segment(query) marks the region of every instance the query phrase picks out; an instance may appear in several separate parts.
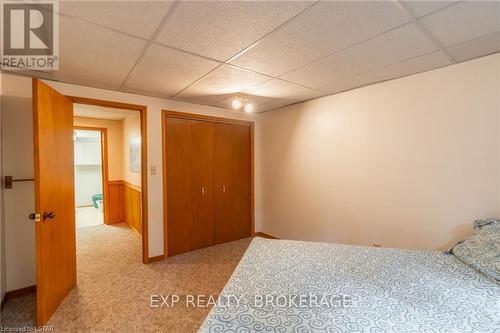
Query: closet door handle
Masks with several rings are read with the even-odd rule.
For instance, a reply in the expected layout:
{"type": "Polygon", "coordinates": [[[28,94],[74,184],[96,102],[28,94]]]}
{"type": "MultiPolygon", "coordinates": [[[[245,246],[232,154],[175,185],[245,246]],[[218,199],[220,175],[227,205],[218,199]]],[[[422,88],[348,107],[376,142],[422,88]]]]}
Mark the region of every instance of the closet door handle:
{"type": "Polygon", "coordinates": [[[205,195],[205,189],[202,185],[201,192],[202,193],[200,194],[205,195]]]}
{"type": "Polygon", "coordinates": [[[222,185],[222,189],[223,193],[226,193],[226,189],[225,185],[222,185]]]}

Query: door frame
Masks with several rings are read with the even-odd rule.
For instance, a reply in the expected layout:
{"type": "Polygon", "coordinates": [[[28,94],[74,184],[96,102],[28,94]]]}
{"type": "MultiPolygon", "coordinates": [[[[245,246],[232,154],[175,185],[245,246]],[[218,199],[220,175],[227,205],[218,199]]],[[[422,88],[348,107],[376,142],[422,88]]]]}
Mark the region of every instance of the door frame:
{"type": "Polygon", "coordinates": [[[167,149],[166,145],[167,141],[167,132],[166,127],[168,117],[192,120],[205,121],[244,126],[249,127],[250,131],[250,210],[251,232],[251,236],[255,236],[255,231],[254,192],[254,125],[255,127],[254,121],[250,121],[237,119],[213,116],[197,114],[168,110],[162,110],[162,119],[161,123],[162,127],[162,161],[163,195],[163,220],[164,256],[168,258],[168,225],[167,202],[167,168],[166,153],[167,149]]]}
{"type": "Polygon", "coordinates": [[[108,149],[107,128],[100,127],[96,127],[77,125],[72,127],[76,130],[97,131],[101,133],[101,166],[102,182],[103,204],[103,212],[104,224],[109,224],[109,217],[108,200],[109,196],[108,185],[109,174],[108,167],[108,149]]]}
{"type": "Polygon", "coordinates": [[[145,265],[155,260],[162,259],[155,257],[149,258],[148,217],[148,176],[147,153],[147,107],[144,105],[131,104],[118,102],[74,96],[66,96],[72,99],[73,103],[106,107],[122,109],[140,112],[141,125],[141,194],[142,216],[142,260],[145,265]]]}

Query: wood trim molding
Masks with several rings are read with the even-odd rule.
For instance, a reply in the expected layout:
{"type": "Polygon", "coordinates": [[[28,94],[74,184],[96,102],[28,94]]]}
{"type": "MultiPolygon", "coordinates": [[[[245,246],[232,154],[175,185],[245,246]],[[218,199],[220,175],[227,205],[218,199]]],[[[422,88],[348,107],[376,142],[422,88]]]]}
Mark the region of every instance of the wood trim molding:
{"type": "Polygon", "coordinates": [[[166,125],[166,119],[169,117],[185,119],[206,121],[237,125],[248,126],[250,129],[250,164],[250,203],[251,207],[250,211],[251,227],[251,235],[255,234],[255,198],[254,164],[254,131],[255,125],[253,121],[248,121],[236,119],[219,117],[181,112],[168,110],[162,110],[161,127],[162,125],[162,168],[163,200],[163,233],[164,241],[163,245],[164,249],[164,258],[168,257],[168,241],[167,214],[166,210],[167,204],[167,181],[166,144],[167,140],[166,125]]]}
{"type": "Polygon", "coordinates": [[[255,233],[255,200],[254,177],[254,123],[252,122],[250,126],[250,164],[251,162],[250,169],[250,202],[251,208],[250,212],[251,226],[251,235],[255,233]]]}
{"type": "Polygon", "coordinates": [[[138,231],[129,224],[124,222],[128,228],[132,230],[137,236],[137,237],[142,238],[142,235],[138,232],[140,231],[138,231]]]}
{"type": "Polygon", "coordinates": [[[108,145],[107,128],[86,126],[76,125],[78,126],[74,126],[74,129],[78,130],[84,130],[97,131],[101,132],[101,148],[102,170],[102,190],[104,198],[103,202],[104,224],[111,224],[110,220],[109,207],[109,199],[108,182],[109,174],[108,151],[108,145]]]}
{"type": "Polygon", "coordinates": [[[36,285],[26,287],[17,289],[9,291],[6,292],[2,300],[1,299],[1,304],[0,308],[4,309],[3,308],[6,302],[11,299],[22,296],[32,293],[36,292],[36,285]]]}
{"type": "Polygon", "coordinates": [[[188,119],[195,120],[215,122],[222,123],[238,125],[249,126],[254,126],[254,121],[248,121],[236,119],[220,117],[206,115],[187,113],[176,111],[166,110],[162,110],[162,116],[168,116],[176,118],[188,119]]]}
{"type": "Polygon", "coordinates": [[[129,182],[125,180],[120,181],[125,185],[129,187],[138,192],[142,192],[142,190],[141,186],[136,185],[129,182]]]}
{"type": "Polygon", "coordinates": [[[263,232],[255,232],[253,235],[253,237],[260,237],[270,239],[279,239],[279,238],[263,232]]]}
{"type": "Polygon", "coordinates": [[[162,134],[162,181],[163,191],[162,195],[163,211],[163,248],[164,252],[163,254],[166,259],[168,256],[168,243],[167,210],[167,167],[166,163],[167,157],[167,141],[166,122],[166,118],[170,111],[162,110],[161,120],[162,134]]]}
{"type": "Polygon", "coordinates": [[[142,215],[142,259],[145,264],[149,263],[149,249],[148,226],[148,186],[147,143],[147,107],[144,105],[131,104],[113,101],[95,99],[75,96],[67,96],[75,103],[124,109],[129,110],[139,111],[141,115],[141,175],[142,215]]]}
{"type": "Polygon", "coordinates": [[[159,256],[149,257],[149,261],[150,263],[155,261],[159,261],[164,259],[164,255],[157,255],[159,256]]]}
{"type": "Polygon", "coordinates": [[[143,105],[132,104],[120,102],[104,100],[95,99],[76,96],[67,96],[75,103],[82,104],[98,106],[116,108],[124,109],[126,110],[143,111],[147,109],[147,107],[143,105]]]}

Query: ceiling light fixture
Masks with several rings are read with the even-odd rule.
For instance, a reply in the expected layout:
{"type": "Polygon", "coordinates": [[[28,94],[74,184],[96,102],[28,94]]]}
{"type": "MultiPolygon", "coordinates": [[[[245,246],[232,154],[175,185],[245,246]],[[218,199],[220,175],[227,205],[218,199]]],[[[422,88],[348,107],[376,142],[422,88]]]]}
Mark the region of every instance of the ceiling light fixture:
{"type": "Polygon", "coordinates": [[[253,106],[252,104],[248,102],[246,98],[239,97],[235,97],[231,102],[231,104],[232,108],[238,110],[242,110],[248,113],[248,112],[252,112],[253,108],[253,106]]]}
{"type": "Polygon", "coordinates": [[[248,103],[246,105],[245,103],[244,110],[244,111],[248,113],[248,112],[252,112],[253,108],[252,104],[248,103]]]}
{"type": "Polygon", "coordinates": [[[240,99],[234,99],[231,104],[234,109],[239,109],[241,108],[243,104],[240,99]]]}

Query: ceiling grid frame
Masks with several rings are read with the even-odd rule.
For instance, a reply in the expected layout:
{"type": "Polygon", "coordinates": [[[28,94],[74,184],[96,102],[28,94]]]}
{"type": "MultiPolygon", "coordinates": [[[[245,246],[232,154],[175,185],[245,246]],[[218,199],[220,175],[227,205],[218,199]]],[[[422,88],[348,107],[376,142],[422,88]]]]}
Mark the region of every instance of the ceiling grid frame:
{"type": "Polygon", "coordinates": [[[155,39],[160,33],[167,24],[169,20],[174,14],[180,4],[180,1],[175,1],[171,8],[168,11],[160,23],[147,42],[145,46],[126,76],[120,86],[118,91],[122,91],[125,85],[131,74],[138,64],[142,59],[147,51],[151,46],[154,42],[155,39]]]}
{"type": "MultiPolygon", "coordinates": [[[[403,11],[405,11],[412,20],[413,24],[437,47],[441,50],[446,57],[454,64],[458,62],[449,54],[449,53],[445,48],[427,28],[423,26],[420,22],[416,17],[417,15],[400,0],[392,0],[400,6],[403,11]]],[[[443,9],[457,4],[459,2],[455,2],[421,17],[424,17],[431,14],[443,9]]]]}
{"type": "MultiPolygon", "coordinates": [[[[319,0],[314,2],[309,6],[283,23],[255,41],[251,44],[238,52],[210,71],[187,86],[169,97],[175,97],[177,96],[187,89],[200,81],[205,77],[222,66],[223,65],[229,65],[238,69],[270,77],[270,79],[277,78],[272,76],[261,73],[236,66],[229,63],[246,52],[255,46],[265,38],[277,31],[291,22],[296,18],[306,12],[310,10],[316,6],[321,2],[319,0]]],[[[313,88],[307,87],[311,89],[313,88]]]]}

